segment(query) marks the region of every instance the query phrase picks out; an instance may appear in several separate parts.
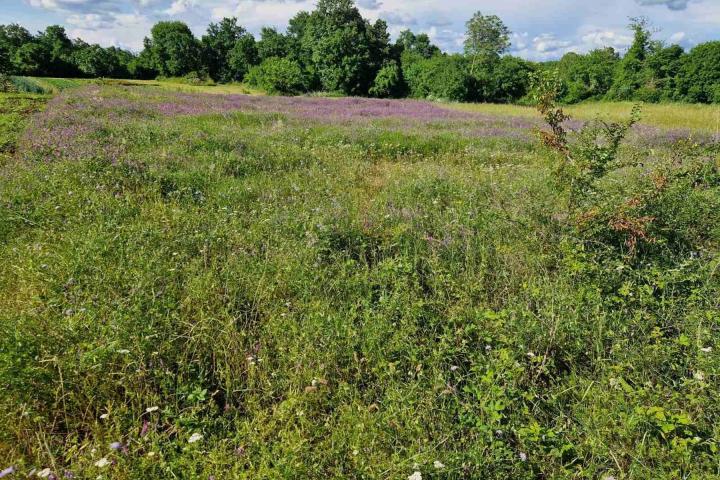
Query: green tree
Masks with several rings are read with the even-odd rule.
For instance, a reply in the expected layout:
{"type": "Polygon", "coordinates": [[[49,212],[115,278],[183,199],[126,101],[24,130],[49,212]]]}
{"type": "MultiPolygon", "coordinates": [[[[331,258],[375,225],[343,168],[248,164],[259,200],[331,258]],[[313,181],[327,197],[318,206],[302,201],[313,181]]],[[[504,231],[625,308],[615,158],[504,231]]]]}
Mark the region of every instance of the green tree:
{"type": "Polygon", "coordinates": [[[51,25],[37,37],[36,41],[45,51],[45,55],[47,62],[43,67],[42,74],[51,76],[62,77],[74,76],[77,72],[72,63],[71,58],[73,51],[73,46],[72,42],[68,37],[64,28],[57,25],[51,25]]]}
{"type": "Polygon", "coordinates": [[[131,77],[139,79],[151,79],[157,77],[159,73],[155,65],[155,60],[152,51],[152,44],[149,38],[145,38],[143,51],[137,56],[132,59],[128,64],[128,70],[131,77]]]}
{"type": "Polygon", "coordinates": [[[306,90],[306,84],[304,79],[302,70],[297,62],[287,58],[271,57],[251,69],[247,76],[248,83],[259,87],[272,94],[297,94],[306,90]]]}
{"type": "Polygon", "coordinates": [[[121,70],[119,59],[114,50],[106,49],[98,45],[76,44],[73,56],[73,61],[81,73],[86,76],[93,78],[104,77],[113,77],[121,70]]]}
{"type": "Polygon", "coordinates": [[[4,68],[4,72],[8,74],[21,73],[16,69],[15,59],[17,50],[25,44],[33,42],[34,38],[28,30],[17,24],[12,24],[8,25],[0,25],[0,49],[3,65],[0,65],[0,68],[4,68]]]}
{"type": "Polygon", "coordinates": [[[257,49],[260,61],[274,57],[288,57],[291,51],[291,43],[287,36],[280,33],[274,28],[270,27],[263,27],[261,31],[261,36],[258,42],[257,49]]]}
{"type": "Polygon", "coordinates": [[[677,77],[679,73],[685,53],[683,49],[678,45],[665,46],[660,42],[651,42],[645,62],[645,68],[644,83],[635,95],[635,98],[646,101],[653,102],[657,102],[665,100],[673,100],[676,95],[677,77]]]}
{"type": "Polygon", "coordinates": [[[145,48],[149,53],[153,69],[163,76],[183,76],[191,72],[199,70],[201,66],[200,59],[200,45],[187,25],[183,22],[173,21],[171,22],[159,22],[151,29],[151,39],[146,39],[145,48]]]}
{"type": "Polygon", "coordinates": [[[230,62],[231,53],[238,42],[242,39],[247,43],[249,35],[245,29],[237,23],[237,18],[233,17],[231,18],[224,18],[218,23],[211,23],[201,41],[203,52],[203,63],[207,70],[210,77],[217,81],[225,82],[236,79],[231,67],[230,62]]]}
{"type": "Polygon", "coordinates": [[[27,43],[19,47],[15,52],[12,61],[15,71],[22,75],[44,75],[46,72],[45,66],[49,63],[49,59],[47,50],[37,43],[27,43]]]}
{"type": "Polygon", "coordinates": [[[313,20],[312,14],[306,11],[301,11],[290,19],[286,34],[290,51],[289,58],[297,62],[301,67],[307,82],[307,87],[311,89],[317,89],[321,88],[320,81],[315,67],[312,61],[312,42],[303,42],[308,31],[308,26],[313,20]]]}
{"type": "Polygon", "coordinates": [[[228,80],[242,81],[252,66],[257,65],[259,60],[257,45],[254,38],[251,34],[246,33],[237,40],[233,49],[229,52],[228,59],[228,80]]]}
{"type": "Polygon", "coordinates": [[[505,56],[489,64],[487,68],[480,71],[470,78],[474,85],[468,95],[470,100],[483,102],[506,103],[517,101],[526,95],[529,89],[531,76],[533,69],[530,63],[520,58],[509,56],[505,56]]]}
{"type": "Polygon", "coordinates": [[[372,96],[380,98],[398,98],[404,95],[405,91],[405,86],[400,66],[393,60],[389,62],[379,70],[377,75],[369,92],[372,96]]]}
{"type": "Polygon", "coordinates": [[[398,55],[402,55],[403,52],[407,52],[416,53],[424,58],[429,58],[442,52],[440,50],[436,45],[432,44],[428,35],[424,33],[416,34],[409,30],[405,30],[400,33],[396,42],[395,47],[399,52],[398,55]]]}
{"type": "Polygon", "coordinates": [[[476,12],[473,16],[466,24],[466,39],[464,43],[465,51],[466,55],[472,59],[470,70],[470,74],[473,75],[477,67],[481,64],[493,61],[508,50],[510,46],[510,31],[500,18],[494,15],[485,16],[480,12],[476,12]]]}
{"type": "Polygon", "coordinates": [[[460,55],[436,55],[430,58],[425,58],[419,54],[407,51],[402,56],[402,73],[408,87],[410,96],[414,98],[428,98],[455,101],[465,101],[471,99],[473,82],[468,74],[467,59],[460,55]]]}
{"type": "Polygon", "coordinates": [[[613,83],[613,76],[620,58],[618,54],[611,46],[607,48],[594,50],[585,55],[574,53],[568,53],[557,63],[557,69],[565,88],[562,101],[568,103],[576,103],[588,99],[599,99],[606,95],[613,83]]]}
{"type": "Polygon", "coordinates": [[[363,95],[367,93],[375,77],[380,65],[371,58],[373,36],[370,32],[370,26],[362,17],[352,0],[319,0],[316,9],[307,20],[302,42],[302,49],[311,53],[310,58],[313,68],[324,90],[363,95]]]}
{"type": "Polygon", "coordinates": [[[696,46],[683,58],[677,81],[677,93],[680,98],[689,102],[720,103],[720,40],[701,44],[696,46]]]}
{"type": "Polygon", "coordinates": [[[645,62],[647,58],[651,40],[651,34],[648,21],[644,18],[631,18],[630,28],[634,33],[634,39],[630,48],[619,64],[614,77],[613,85],[608,94],[609,99],[622,100],[630,100],[634,98],[635,94],[638,90],[645,82],[646,75],[645,66],[645,62]]]}
{"type": "Polygon", "coordinates": [[[8,25],[0,25],[0,43],[6,44],[12,52],[25,44],[34,41],[34,38],[27,29],[17,24],[12,24],[8,25]]]}
{"type": "Polygon", "coordinates": [[[11,61],[10,60],[10,50],[6,44],[0,43],[0,74],[9,75],[13,70],[11,61]]]}

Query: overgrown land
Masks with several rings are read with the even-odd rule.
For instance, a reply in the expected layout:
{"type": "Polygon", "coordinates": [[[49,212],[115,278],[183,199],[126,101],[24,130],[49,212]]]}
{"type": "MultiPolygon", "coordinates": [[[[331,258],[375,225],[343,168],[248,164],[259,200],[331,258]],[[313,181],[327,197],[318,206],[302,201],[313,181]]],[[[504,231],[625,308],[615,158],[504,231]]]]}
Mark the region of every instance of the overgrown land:
{"type": "Polygon", "coordinates": [[[405,32],[391,44],[384,24],[364,21],[350,0],[320,0],[315,11],[298,14],[283,33],[266,28],[257,41],[231,18],[213,25],[199,41],[183,23],[156,24],[140,55],[69,40],[60,26],[34,36],[18,25],[0,27],[0,215],[0,478],[154,479],[455,479],[720,480],[720,115],[716,106],[668,102],[719,102],[720,42],[711,42],[687,52],[652,41],[646,21],[634,20],[635,45],[622,57],[610,49],[569,56],[554,64],[533,64],[507,55],[509,32],[498,17],[476,14],[469,23],[465,54],[442,54],[424,35],[405,32]],[[268,96],[246,94],[320,92],[338,95],[268,96]],[[431,102],[426,100],[497,101],[504,105],[431,102]],[[589,99],[625,100],[563,106],[589,99]]]}
{"type": "Polygon", "coordinates": [[[717,138],[712,130],[670,130],[639,121],[637,109],[617,123],[571,121],[555,105],[563,89],[556,76],[538,76],[535,99],[549,127],[536,116],[460,110],[414,100],[249,96],[177,92],[165,87],[89,83],[57,93],[42,111],[26,117],[49,97],[4,97],[3,112],[30,123],[21,132],[16,121],[2,124],[4,156],[0,191],[0,470],[15,477],[143,479],[365,478],[370,479],[719,478],[720,407],[718,403],[720,184],[717,138]]]}
{"type": "Polygon", "coordinates": [[[210,24],[202,38],[196,38],[188,26],[181,22],[158,22],[144,40],[144,49],[138,54],[113,47],[105,48],[68,37],[63,26],[53,25],[35,35],[18,24],[0,26],[0,91],[3,84],[2,75],[19,90],[33,89],[22,76],[143,79],[172,78],[188,83],[212,85],[242,82],[271,93],[293,94],[315,92],[386,98],[405,97],[469,102],[528,103],[530,79],[539,72],[558,69],[562,83],[559,100],[567,104],[589,100],[706,103],[720,103],[720,41],[705,42],[686,52],[680,45],[668,45],[651,38],[652,27],[648,19],[636,18],[629,20],[634,42],[624,55],[612,48],[597,49],[585,54],[568,53],[558,61],[537,63],[509,55],[512,34],[498,16],[477,12],[468,21],[463,54],[449,54],[441,51],[426,34],[405,30],[393,43],[383,19],[372,23],[362,17],[352,0],[319,0],[314,11],[302,11],[292,18],[284,31],[264,27],[258,40],[232,17],[210,24]]]}

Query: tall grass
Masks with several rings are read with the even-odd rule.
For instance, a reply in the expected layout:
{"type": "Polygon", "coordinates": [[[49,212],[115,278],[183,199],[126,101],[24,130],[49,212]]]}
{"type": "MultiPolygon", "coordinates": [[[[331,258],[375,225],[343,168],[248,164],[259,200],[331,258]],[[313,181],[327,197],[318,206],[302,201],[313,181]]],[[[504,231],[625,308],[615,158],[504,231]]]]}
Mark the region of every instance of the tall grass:
{"type": "MultiPolygon", "coordinates": [[[[716,134],[720,133],[720,105],[665,103],[667,104],[647,104],[643,106],[643,123],[654,126],[669,129],[683,128],[716,134]]],[[[633,106],[632,102],[589,102],[567,106],[565,110],[576,118],[586,120],[591,120],[598,116],[613,121],[620,121],[628,116],[633,106]]],[[[448,106],[465,111],[502,115],[514,115],[534,118],[536,114],[533,108],[524,106],[489,104],[466,104],[456,103],[448,106]]]]}
{"type": "Polygon", "coordinates": [[[533,125],[498,115],[465,115],[419,102],[217,97],[144,87],[98,86],[60,94],[24,133],[15,160],[1,172],[0,195],[0,459],[24,476],[34,469],[60,477],[129,479],[388,478],[460,479],[621,478],[646,479],[717,478],[719,430],[718,242],[720,238],[718,146],[658,137],[624,142],[616,160],[580,203],[571,203],[556,168],[558,156],[515,130],[533,125]],[[646,235],[627,248],[636,220],[645,218],[646,235]]]}

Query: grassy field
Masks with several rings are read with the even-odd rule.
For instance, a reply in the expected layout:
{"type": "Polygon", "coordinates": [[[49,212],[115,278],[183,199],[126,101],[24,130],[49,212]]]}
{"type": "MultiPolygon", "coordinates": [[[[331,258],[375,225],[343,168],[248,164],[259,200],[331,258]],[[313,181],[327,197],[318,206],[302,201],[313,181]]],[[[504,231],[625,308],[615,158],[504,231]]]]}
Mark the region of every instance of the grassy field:
{"type": "MultiPolygon", "coordinates": [[[[667,129],[679,129],[684,128],[714,134],[720,138],[720,105],[684,104],[644,104],[643,109],[643,123],[654,126],[667,129]]],[[[626,102],[601,102],[597,103],[584,103],[565,107],[566,112],[577,119],[586,120],[591,120],[598,117],[613,121],[619,121],[627,117],[632,109],[634,103],[626,102]]],[[[527,117],[536,117],[537,113],[534,108],[514,105],[480,104],[458,104],[449,104],[458,110],[496,115],[513,115],[527,117]]]]}
{"type": "MultiPolygon", "coordinates": [[[[715,479],[720,478],[720,315],[719,311],[720,169],[718,146],[695,118],[697,108],[676,106],[646,110],[648,122],[662,127],[699,128],[702,134],[690,142],[679,133],[645,126],[631,132],[607,171],[595,169],[581,196],[558,167],[562,158],[538,144],[532,112],[518,107],[470,106],[459,110],[428,102],[216,95],[174,89],[121,85],[91,85],[57,94],[20,135],[13,122],[14,155],[0,171],[0,391],[0,470],[11,467],[17,476],[125,479],[715,479]],[[669,118],[694,120],[673,125],[669,118]]],[[[600,107],[619,117],[627,105],[600,107]]],[[[609,151],[587,147],[591,159],[609,151]]]]}
{"type": "Polygon", "coordinates": [[[164,80],[151,80],[147,81],[141,80],[123,80],[116,82],[112,80],[107,81],[108,84],[118,83],[129,86],[133,85],[158,88],[166,90],[190,93],[220,94],[227,95],[233,94],[254,95],[262,94],[262,92],[247,85],[239,83],[223,84],[199,85],[193,85],[182,81],[182,79],[168,79],[164,80]]]}
{"type": "Polygon", "coordinates": [[[40,95],[22,94],[6,94],[0,93],[0,166],[10,159],[14,153],[16,148],[18,137],[24,129],[29,116],[43,107],[48,97],[40,95]]]}

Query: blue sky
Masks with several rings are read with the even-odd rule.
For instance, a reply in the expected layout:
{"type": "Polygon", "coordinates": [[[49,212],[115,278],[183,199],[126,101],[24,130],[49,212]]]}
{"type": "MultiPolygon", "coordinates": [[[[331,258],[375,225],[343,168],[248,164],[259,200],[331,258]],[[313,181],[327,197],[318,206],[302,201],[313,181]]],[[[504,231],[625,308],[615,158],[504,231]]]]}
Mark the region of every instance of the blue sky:
{"type": "MultiPolygon", "coordinates": [[[[476,11],[499,15],[513,31],[513,53],[529,59],[540,60],[558,58],[568,51],[586,51],[597,47],[612,46],[622,50],[630,43],[631,37],[626,27],[630,16],[647,16],[657,29],[656,38],[690,48],[697,43],[720,38],[720,0],[357,0],[363,15],[371,19],[382,18],[388,21],[393,36],[405,28],[428,33],[437,44],[447,51],[459,51],[462,45],[465,21],[476,11]]],[[[209,22],[216,21],[224,16],[236,16],[242,25],[256,34],[262,26],[269,25],[284,28],[288,19],[301,10],[311,10],[316,0],[0,0],[0,24],[20,23],[35,32],[50,24],[63,24],[71,36],[107,46],[112,45],[138,50],[142,47],[142,40],[156,21],[173,19],[186,21],[197,35],[201,35],[209,22]]]]}

